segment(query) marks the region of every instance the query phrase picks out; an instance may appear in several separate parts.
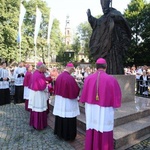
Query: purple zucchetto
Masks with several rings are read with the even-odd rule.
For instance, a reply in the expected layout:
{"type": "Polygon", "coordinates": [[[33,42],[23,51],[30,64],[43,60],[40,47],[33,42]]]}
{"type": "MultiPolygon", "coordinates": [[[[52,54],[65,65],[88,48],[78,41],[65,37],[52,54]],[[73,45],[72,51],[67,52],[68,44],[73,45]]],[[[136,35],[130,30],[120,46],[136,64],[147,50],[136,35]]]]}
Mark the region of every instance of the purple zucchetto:
{"type": "Polygon", "coordinates": [[[97,58],[96,64],[107,64],[105,59],[103,58],[99,58],[98,60],[97,58]]]}
{"type": "Polygon", "coordinates": [[[25,66],[27,70],[31,65],[32,64],[27,64],[25,66]]]}
{"type": "Polygon", "coordinates": [[[67,63],[66,67],[74,68],[74,67],[73,63],[67,63]]]}
{"type": "Polygon", "coordinates": [[[36,66],[39,67],[44,64],[42,62],[38,62],[36,66]]]}

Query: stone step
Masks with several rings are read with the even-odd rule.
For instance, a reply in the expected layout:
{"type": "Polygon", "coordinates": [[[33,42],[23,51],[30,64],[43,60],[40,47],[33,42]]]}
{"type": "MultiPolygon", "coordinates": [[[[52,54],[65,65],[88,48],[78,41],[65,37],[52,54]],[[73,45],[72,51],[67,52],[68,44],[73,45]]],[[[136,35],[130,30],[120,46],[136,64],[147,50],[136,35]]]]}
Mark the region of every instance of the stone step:
{"type": "MultiPolygon", "coordinates": [[[[131,122],[138,119],[148,116],[150,116],[150,99],[146,98],[136,97],[136,101],[131,101],[122,103],[122,106],[120,108],[116,109],[115,113],[115,117],[113,118],[115,118],[114,125],[116,127],[122,124],[129,122],[131,122]],[[138,98],[138,102],[137,100],[138,98]]],[[[85,122],[85,116],[84,118],[85,111],[84,104],[80,104],[82,103],[78,104],[80,105],[80,111],[81,115],[78,118],[84,122],[85,122]]]]}
{"type": "Polygon", "coordinates": [[[79,116],[77,116],[77,125],[81,132],[81,133],[85,135],[86,127],[86,125],[85,114],[83,113],[81,111],[79,116]]]}
{"type": "Polygon", "coordinates": [[[114,137],[115,145],[115,149],[120,150],[124,150],[124,149],[129,147],[137,143],[138,142],[140,142],[141,137],[143,141],[144,136],[145,137],[150,136],[150,116],[148,116],[137,120],[135,120],[134,121],[115,127],[114,130],[114,137]]]}
{"type": "MultiPolygon", "coordinates": [[[[145,117],[150,116],[150,109],[146,109],[146,110],[141,111],[134,113],[136,114],[131,114],[128,116],[117,118],[115,118],[114,126],[116,127],[126,123],[129,122],[131,122],[138,119],[145,117]]],[[[86,131],[85,130],[86,128],[85,124],[86,122],[85,118],[85,114],[81,112],[80,111],[80,115],[76,118],[78,119],[78,124],[82,130],[86,131]]]]}
{"type": "Polygon", "coordinates": [[[140,99],[140,101],[136,102],[133,101],[129,102],[122,103],[122,106],[118,109],[115,111],[115,119],[114,126],[116,127],[120,125],[124,124],[128,122],[131,122],[135,120],[149,116],[150,116],[150,108],[149,104],[150,100],[146,99],[140,99]]]}

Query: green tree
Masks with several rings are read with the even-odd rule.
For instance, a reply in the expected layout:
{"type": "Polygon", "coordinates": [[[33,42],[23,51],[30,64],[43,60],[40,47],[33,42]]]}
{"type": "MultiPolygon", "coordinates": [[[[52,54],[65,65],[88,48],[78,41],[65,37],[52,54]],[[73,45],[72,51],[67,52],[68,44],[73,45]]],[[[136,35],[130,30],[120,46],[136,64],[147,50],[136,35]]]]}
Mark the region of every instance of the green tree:
{"type": "Polygon", "coordinates": [[[87,21],[85,22],[80,24],[77,29],[77,33],[80,37],[82,48],[82,52],[84,52],[84,54],[90,58],[91,61],[89,49],[89,43],[92,32],[92,30],[89,23],[87,21]]]}
{"type": "Polygon", "coordinates": [[[27,2],[25,0],[24,3],[25,6],[27,11],[26,12],[25,18],[24,20],[24,24],[22,28],[24,29],[22,34],[23,34],[22,49],[22,59],[26,60],[26,59],[30,57],[34,57],[34,49],[35,51],[34,43],[33,38],[34,40],[34,30],[35,26],[36,12],[36,8],[37,6],[40,10],[42,14],[42,19],[39,32],[37,39],[37,53],[36,51],[37,57],[43,58],[42,59],[44,63],[48,53],[47,44],[47,34],[48,28],[49,14],[50,10],[47,6],[47,5],[44,1],[40,0],[31,0],[27,2]]]}
{"type": "Polygon", "coordinates": [[[8,62],[10,62],[16,59],[18,49],[16,41],[17,33],[18,24],[19,10],[19,1],[17,0],[10,0],[4,1],[6,0],[0,0],[0,57],[1,59],[5,59],[8,62]]]}
{"type": "Polygon", "coordinates": [[[56,17],[53,22],[53,23],[50,39],[50,47],[51,55],[50,53],[51,56],[55,54],[56,55],[58,55],[59,51],[63,51],[61,50],[62,48],[63,45],[64,47],[63,40],[64,42],[63,36],[60,29],[60,23],[58,19],[57,21],[56,17]]]}
{"type": "Polygon", "coordinates": [[[78,55],[81,50],[80,36],[79,38],[78,34],[76,34],[73,39],[72,49],[74,52],[74,59],[77,63],[79,60],[78,59],[78,55]]]}
{"type": "Polygon", "coordinates": [[[150,50],[150,45],[149,47],[150,39],[150,3],[148,4],[146,4],[140,14],[141,21],[140,22],[140,27],[142,32],[140,33],[141,39],[139,46],[141,50],[141,53],[140,58],[142,58],[142,60],[140,62],[143,64],[150,65],[150,54],[149,56],[150,50]]]}
{"type": "Polygon", "coordinates": [[[145,57],[141,57],[144,56],[147,52],[147,48],[145,44],[149,36],[146,37],[146,40],[144,34],[145,36],[146,32],[150,31],[148,27],[148,25],[150,20],[148,9],[149,11],[149,9],[146,3],[144,0],[131,0],[130,4],[129,4],[127,9],[125,10],[124,15],[128,22],[131,28],[132,34],[131,45],[128,52],[127,59],[126,63],[129,64],[133,64],[133,63],[137,65],[141,65],[144,63],[150,62],[149,61],[146,57],[146,60],[145,57]]]}
{"type": "MultiPolygon", "coordinates": [[[[42,13],[42,22],[40,28],[40,29],[37,40],[37,56],[42,58],[43,62],[48,56],[47,37],[50,8],[48,8],[46,2],[45,2],[41,0],[32,0],[28,1],[24,1],[22,2],[26,10],[26,12],[24,20],[22,26],[22,32],[21,53],[22,59],[23,61],[29,58],[33,58],[34,56],[34,31],[35,25],[36,11],[36,7],[38,7],[42,13]]],[[[16,0],[0,0],[0,58],[5,60],[9,62],[15,61],[19,61],[18,57],[19,55],[19,44],[16,42],[18,29],[19,20],[20,6],[20,1],[16,0]]],[[[62,38],[59,26],[59,21],[55,19],[53,24],[51,38],[50,36],[51,49],[55,51],[53,52],[58,52],[60,48],[59,48],[63,41],[62,38]]]]}

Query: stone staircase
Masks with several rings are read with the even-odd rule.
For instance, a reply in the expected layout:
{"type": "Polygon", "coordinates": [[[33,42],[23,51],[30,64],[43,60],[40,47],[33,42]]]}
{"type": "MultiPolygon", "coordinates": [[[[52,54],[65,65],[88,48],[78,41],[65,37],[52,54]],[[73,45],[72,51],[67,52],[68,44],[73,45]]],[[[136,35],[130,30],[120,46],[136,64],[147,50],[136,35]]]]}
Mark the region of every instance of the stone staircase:
{"type": "MultiPolygon", "coordinates": [[[[135,101],[123,102],[121,108],[117,109],[115,112],[114,134],[114,149],[119,150],[125,150],[125,149],[130,147],[149,137],[150,137],[150,99],[146,98],[139,97],[135,97],[135,101]]],[[[86,126],[85,121],[85,115],[84,104],[80,104],[80,112],[81,114],[77,117],[77,121],[78,131],[85,135],[86,126]]],[[[51,100],[51,108],[53,108],[54,100],[51,100]]]]}
{"type": "Polygon", "coordinates": [[[150,105],[150,99],[147,99],[135,97],[135,103],[134,101],[122,103],[122,107],[118,109],[115,113],[114,136],[114,143],[115,149],[120,150],[124,150],[129,147],[136,144],[150,136],[150,108],[149,103],[150,105]]]}

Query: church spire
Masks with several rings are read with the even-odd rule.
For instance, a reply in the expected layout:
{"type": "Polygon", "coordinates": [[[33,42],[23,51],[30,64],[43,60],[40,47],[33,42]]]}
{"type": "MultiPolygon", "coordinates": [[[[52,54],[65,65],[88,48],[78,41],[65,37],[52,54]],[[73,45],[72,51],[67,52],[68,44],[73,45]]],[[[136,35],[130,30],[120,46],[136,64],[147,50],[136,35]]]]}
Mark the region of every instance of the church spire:
{"type": "Polygon", "coordinates": [[[65,43],[66,45],[70,45],[71,43],[71,33],[70,20],[69,15],[67,15],[66,18],[65,32],[65,43]]]}

